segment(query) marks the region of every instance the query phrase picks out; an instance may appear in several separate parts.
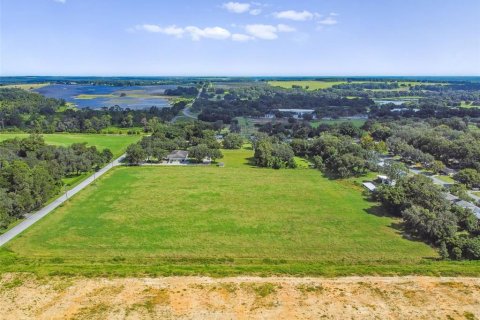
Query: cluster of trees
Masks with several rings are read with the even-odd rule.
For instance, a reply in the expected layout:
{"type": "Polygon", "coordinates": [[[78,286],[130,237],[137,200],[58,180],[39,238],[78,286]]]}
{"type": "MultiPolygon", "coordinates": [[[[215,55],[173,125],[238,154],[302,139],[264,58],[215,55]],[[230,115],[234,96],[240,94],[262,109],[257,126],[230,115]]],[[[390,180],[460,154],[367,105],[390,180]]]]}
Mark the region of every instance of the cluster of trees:
{"type": "Polygon", "coordinates": [[[400,107],[401,108],[406,108],[405,110],[397,111],[392,111],[399,108],[399,106],[393,104],[381,106],[374,106],[370,109],[369,118],[376,119],[420,118],[424,119],[429,118],[434,118],[441,119],[453,117],[467,117],[476,118],[480,117],[480,108],[453,108],[449,106],[438,105],[431,102],[423,101],[419,104],[409,103],[400,107]]]}
{"type": "Polygon", "coordinates": [[[67,176],[98,169],[112,159],[112,153],[107,148],[100,152],[94,147],[88,147],[84,144],[74,144],[69,147],[61,147],[46,145],[42,137],[38,135],[32,135],[27,138],[7,140],[0,143],[0,228],[6,227],[9,223],[25,214],[41,207],[53,196],[58,193],[62,185],[62,178],[67,176]]]}
{"type": "Polygon", "coordinates": [[[180,86],[174,89],[166,89],[164,93],[165,95],[170,96],[176,96],[195,97],[198,93],[198,89],[195,87],[184,87],[180,86]]]}
{"type": "Polygon", "coordinates": [[[454,179],[463,184],[469,188],[476,188],[480,187],[480,172],[474,169],[468,168],[460,170],[456,175],[455,173],[454,179]]]}
{"type": "Polygon", "coordinates": [[[266,90],[257,98],[247,98],[233,90],[224,96],[224,100],[197,99],[193,106],[194,110],[200,112],[199,117],[200,120],[212,122],[221,120],[225,123],[231,123],[232,119],[239,116],[262,117],[269,113],[276,113],[281,116],[277,111],[282,108],[287,109],[311,109],[316,110],[316,114],[321,117],[332,117],[351,116],[361,114],[366,114],[369,106],[374,105],[373,101],[367,98],[358,98],[350,99],[332,94],[323,94],[319,92],[288,92],[271,89],[271,91],[266,90]]]}
{"type": "Polygon", "coordinates": [[[386,140],[391,150],[395,153],[408,155],[413,161],[420,162],[427,162],[432,163],[434,158],[450,167],[457,169],[471,168],[480,171],[480,132],[469,130],[469,123],[459,118],[451,118],[440,121],[395,121],[383,122],[379,127],[389,128],[387,129],[379,129],[389,136],[386,140]]]}
{"type": "Polygon", "coordinates": [[[373,137],[363,130],[357,127],[350,122],[345,122],[334,124],[322,124],[316,128],[312,128],[310,124],[306,121],[301,121],[294,119],[289,119],[288,123],[276,122],[278,123],[268,123],[260,127],[259,131],[268,135],[273,139],[280,141],[288,141],[293,152],[296,156],[309,158],[318,169],[329,173],[330,175],[342,178],[353,176],[363,175],[369,171],[377,168],[378,159],[376,154],[386,152],[387,145],[382,141],[375,141],[373,137]]]}
{"type": "Polygon", "coordinates": [[[395,154],[401,156],[406,161],[413,163],[421,163],[423,166],[428,168],[435,161],[433,156],[418,149],[407,143],[401,139],[396,137],[390,137],[387,141],[387,145],[390,151],[395,154]]]}
{"type": "Polygon", "coordinates": [[[352,90],[350,89],[357,90],[367,89],[371,90],[373,89],[380,90],[378,89],[387,90],[391,90],[400,88],[400,84],[397,82],[353,82],[355,83],[350,83],[338,84],[333,86],[334,89],[343,89],[352,90]]]}
{"type": "Polygon", "coordinates": [[[201,162],[206,156],[214,160],[222,158],[223,156],[220,150],[221,144],[217,141],[215,136],[214,125],[198,121],[195,122],[178,124],[158,123],[155,127],[151,136],[143,137],[141,141],[131,145],[127,148],[126,159],[128,163],[137,165],[147,161],[162,161],[167,154],[174,150],[189,150],[189,157],[201,162]]]}
{"type": "Polygon", "coordinates": [[[307,144],[307,155],[312,158],[315,165],[319,170],[326,171],[335,176],[342,178],[353,176],[359,176],[367,173],[368,171],[376,168],[378,160],[376,156],[376,152],[364,149],[361,144],[355,143],[351,137],[344,135],[336,135],[329,133],[323,133],[317,138],[307,144]]]}
{"type": "Polygon", "coordinates": [[[278,139],[272,138],[265,134],[257,134],[252,139],[252,144],[254,151],[254,161],[257,166],[262,167],[267,167],[276,169],[287,168],[296,168],[296,163],[294,157],[294,153],[292,149],[288,144],[278,141],[278,139]]]}
{"type": "Polygon", "coordinates": [[[77,109],[66,108],[65,101],[48,98],[38,94],[19,89],[0,88],[0,130],[10,129],[8,130],[19,129],[39,133],[68,132],[83,132],[94,133],[99,132],[111,126],[126,128],[141,127],[148,129],[147,124],[152,118],[161,121],[169,121],[181,112],[188,102],[184,100],[177,101],[169,108],[158,108],[154,106],[145,110],[139,110],[123,109],[118,106],[106,107],[100,110],[86,109],[77,109]]]}
{"type": "Polygon", "coordinates": [[[441,190],[428,178],[421,175],[417,175],[410,177],[402,177],[397,179],[395,186],[380,186],[374,196],[392,213],[403,218],[406,232],[427,242],[438,247],[442,257],[454,259],[480,259],[480,225],[478,220],[472,212],[449,203],[445,198],[441,190]]]}
{"type": "Polygon", "coordinates": [[[223,147],[226,149],[239,149],[243,146],[244,140],[242,136],[236,133],[230,133],[224,137],[223,142],[223,147]]]}

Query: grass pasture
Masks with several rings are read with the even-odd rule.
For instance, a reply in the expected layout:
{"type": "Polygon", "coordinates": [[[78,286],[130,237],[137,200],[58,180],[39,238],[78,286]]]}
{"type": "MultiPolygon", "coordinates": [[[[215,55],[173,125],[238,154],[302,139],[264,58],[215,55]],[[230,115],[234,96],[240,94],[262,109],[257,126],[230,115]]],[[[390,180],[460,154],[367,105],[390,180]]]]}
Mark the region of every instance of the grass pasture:
{"type": "Polygon", "coordinates": [[[50,83],[34,83],[28,84],[28,83],[26,84],[14,84],[4,85],[0,86],[0,88],[14,88],[26,90],[32,90],[37,89],[50,85],[50,83]]]}
{"type": "Polygon", "coordinates": [[[124,167],[116,168],[8,244],[0,250],[0,271],[32,271],[40,274],[133,275],[186,275],[198,274],[215,275],[260,274],[324,275],[329,276],[363,274],[480,274],[480,263],[436,261],[437,253],[426,244],[402,237],[397,220],[387,217],[372,203],[363,198],[361,188],[350,181],[330,181],[314,169],[275,170],[254,168],[248,163],[253,151],[245,150],[224,151],[225,167],[124,167]]]}
{"type": "Polygon", "coordinates": [[[305,89],[308,87],[307,91],[311,91],[321,89],[325,89],[330,88],[335,85],[345,83],[345,81],[313,81],[303,80],[299,80],[297,81],[269,81],[268,83],[270,86],[279,87],[287,89],[292,89],[292,86],[300,86],[305,89]]]}
{"type": "Polygon", "coordinates": [[[328,125],[340,124],[346,122],[352,123],[354,126],[359,128],[363,126],[365,124],[366,120],[362,119],[336,119],[332,120],[315,120],[310,122],[310,124],[313,128],[317,128],[322,124],[330,124],[328,125]]]}
{"type": "MultiPolygon", "coordinates": [[[[88,146],[95,146],[99,149],[109,148],[116,157],[120,156],[126,150],[127,146],[139,140],[142,136],[138,135],[118,135],[96,134],[78,134],[67,133],[63,134],[43,134],[46,143],[52,145],[67,146],[76,143],[82,143],[86,142],[88,146]]],[[[30,135],[26,133],[0,133],[0,141],[16,138],[24,138],[30,135]]]]}

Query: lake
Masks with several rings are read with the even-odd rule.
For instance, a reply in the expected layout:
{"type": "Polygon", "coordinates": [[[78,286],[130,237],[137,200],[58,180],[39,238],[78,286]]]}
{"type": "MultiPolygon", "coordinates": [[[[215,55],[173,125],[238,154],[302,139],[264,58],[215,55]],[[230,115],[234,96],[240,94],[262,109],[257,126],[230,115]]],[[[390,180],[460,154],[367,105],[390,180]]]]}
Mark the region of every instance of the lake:
{"type": "Polygon", "coordinates": [[[33,90],[35,92],[51,98],[63,99],[79,108],[85,108],[89,107],[95,109],[117,105],[123,108],[138,109],[146,109],[155,106],[159,108],[170,107],[170,103],[166,98],[162,97],[166,89],[173,89],[177,87],[176,85],[137,86],[119,87],[94,85],[71,85],[53,84],[33,90]]]}

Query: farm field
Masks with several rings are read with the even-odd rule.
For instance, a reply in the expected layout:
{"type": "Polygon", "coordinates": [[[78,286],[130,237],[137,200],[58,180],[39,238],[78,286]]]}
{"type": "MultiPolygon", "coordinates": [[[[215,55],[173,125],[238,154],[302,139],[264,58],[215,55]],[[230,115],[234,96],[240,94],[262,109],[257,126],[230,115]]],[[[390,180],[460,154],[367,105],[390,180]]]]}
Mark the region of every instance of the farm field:
{"type": "Polygon", "coordinates": [[[52,213],[0,250],[0,272],[32,271],[40,274],[133,275],[182,275],[191,274],[218,275],[253,274],[264,275],[273,274],[318,275],[334,276],[360,274],[405,274],[480,275],[480,263],[436,261],[437,253],[426,244],[402,237],[398,220],[384,216],[377,206],[362,197],[362,188],[348,180],[332,181],[325,178],[318,171],[305,169],[285,170],[261,169],[253,167],[248,163],[253,151],[245,150],[224,151],[226,167],[122,167],[112,170],[66,204],[52,213]]]}
{"type": "MultiPolygon", "coordinates": [[[[115,157],[117,157],[124,153],[128,145],[129,145],[141,139],[141,135],[117,135],[95,134],[73,134],[68,133],[64,134],[43,134],[46,143],[54,145],[67,146],[76,143],[82,143],[86,142],[88,146],[95,146],[99,149],[109,148],[111,150],[115,157]]],[[[0,133],[0,141],[16,138],[24,138],[30,135],[26,133],[0,133]]]]}
{"type": "Polygon", "coordinates": [[[296,81],[270,81],[267,83],[271,86],[279,87],[288,89],[292,89],[292,86],[300,86],[305,89],[308,85],[308,90],[310,91],[314,90],[330,88],[331,87],[338,84],[347,83],[344,81],[309,81],[300,80],[296,81]]]}
{"type": "MultiPolygon", "coordinates": [[[[330,88],[335,85],[347,83],[347,81],[337,81],[305,80],[298,80],[294,81],[269,81],[268,83],[270,86],[279,87],[287,89],[292,89],[292,86],[299,86],[309,91],[321,89],[325,89],[330,88]]],[[[412,86],[421,85],[425,83],[420,82],[410,81],[398,81],[398,83],[401,87],[397,89],[365,89],[372,91],[407,91],[411,85],[412,86]]],[[[367,83],[370,81],[352,81],[349,83],[367,83]]],[[[439,83],[427,83],[430,84],[441,84],[439,83]]]]}
{"type": "Polygon", "coordinates": [[[4,85],[0,86],[0,88],[16,88],[26,90],[33,90],[37,89],[50,85],[49,83],[29,83],[31,84],[25,83],[27,84],[16,84],[4,85]]]}

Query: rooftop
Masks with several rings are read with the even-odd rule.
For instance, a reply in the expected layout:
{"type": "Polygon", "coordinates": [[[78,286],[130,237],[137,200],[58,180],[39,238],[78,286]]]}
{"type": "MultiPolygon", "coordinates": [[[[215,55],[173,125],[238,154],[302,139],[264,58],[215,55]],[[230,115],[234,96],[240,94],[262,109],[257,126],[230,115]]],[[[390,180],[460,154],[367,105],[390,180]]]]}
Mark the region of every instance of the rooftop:
{"type": "Polygon", "coordinates": [[[182,150],[175,150],[171,152],[171,153],[167,155],[167,158],[187,158],[188,156],[188,151],[182,150]]]}

